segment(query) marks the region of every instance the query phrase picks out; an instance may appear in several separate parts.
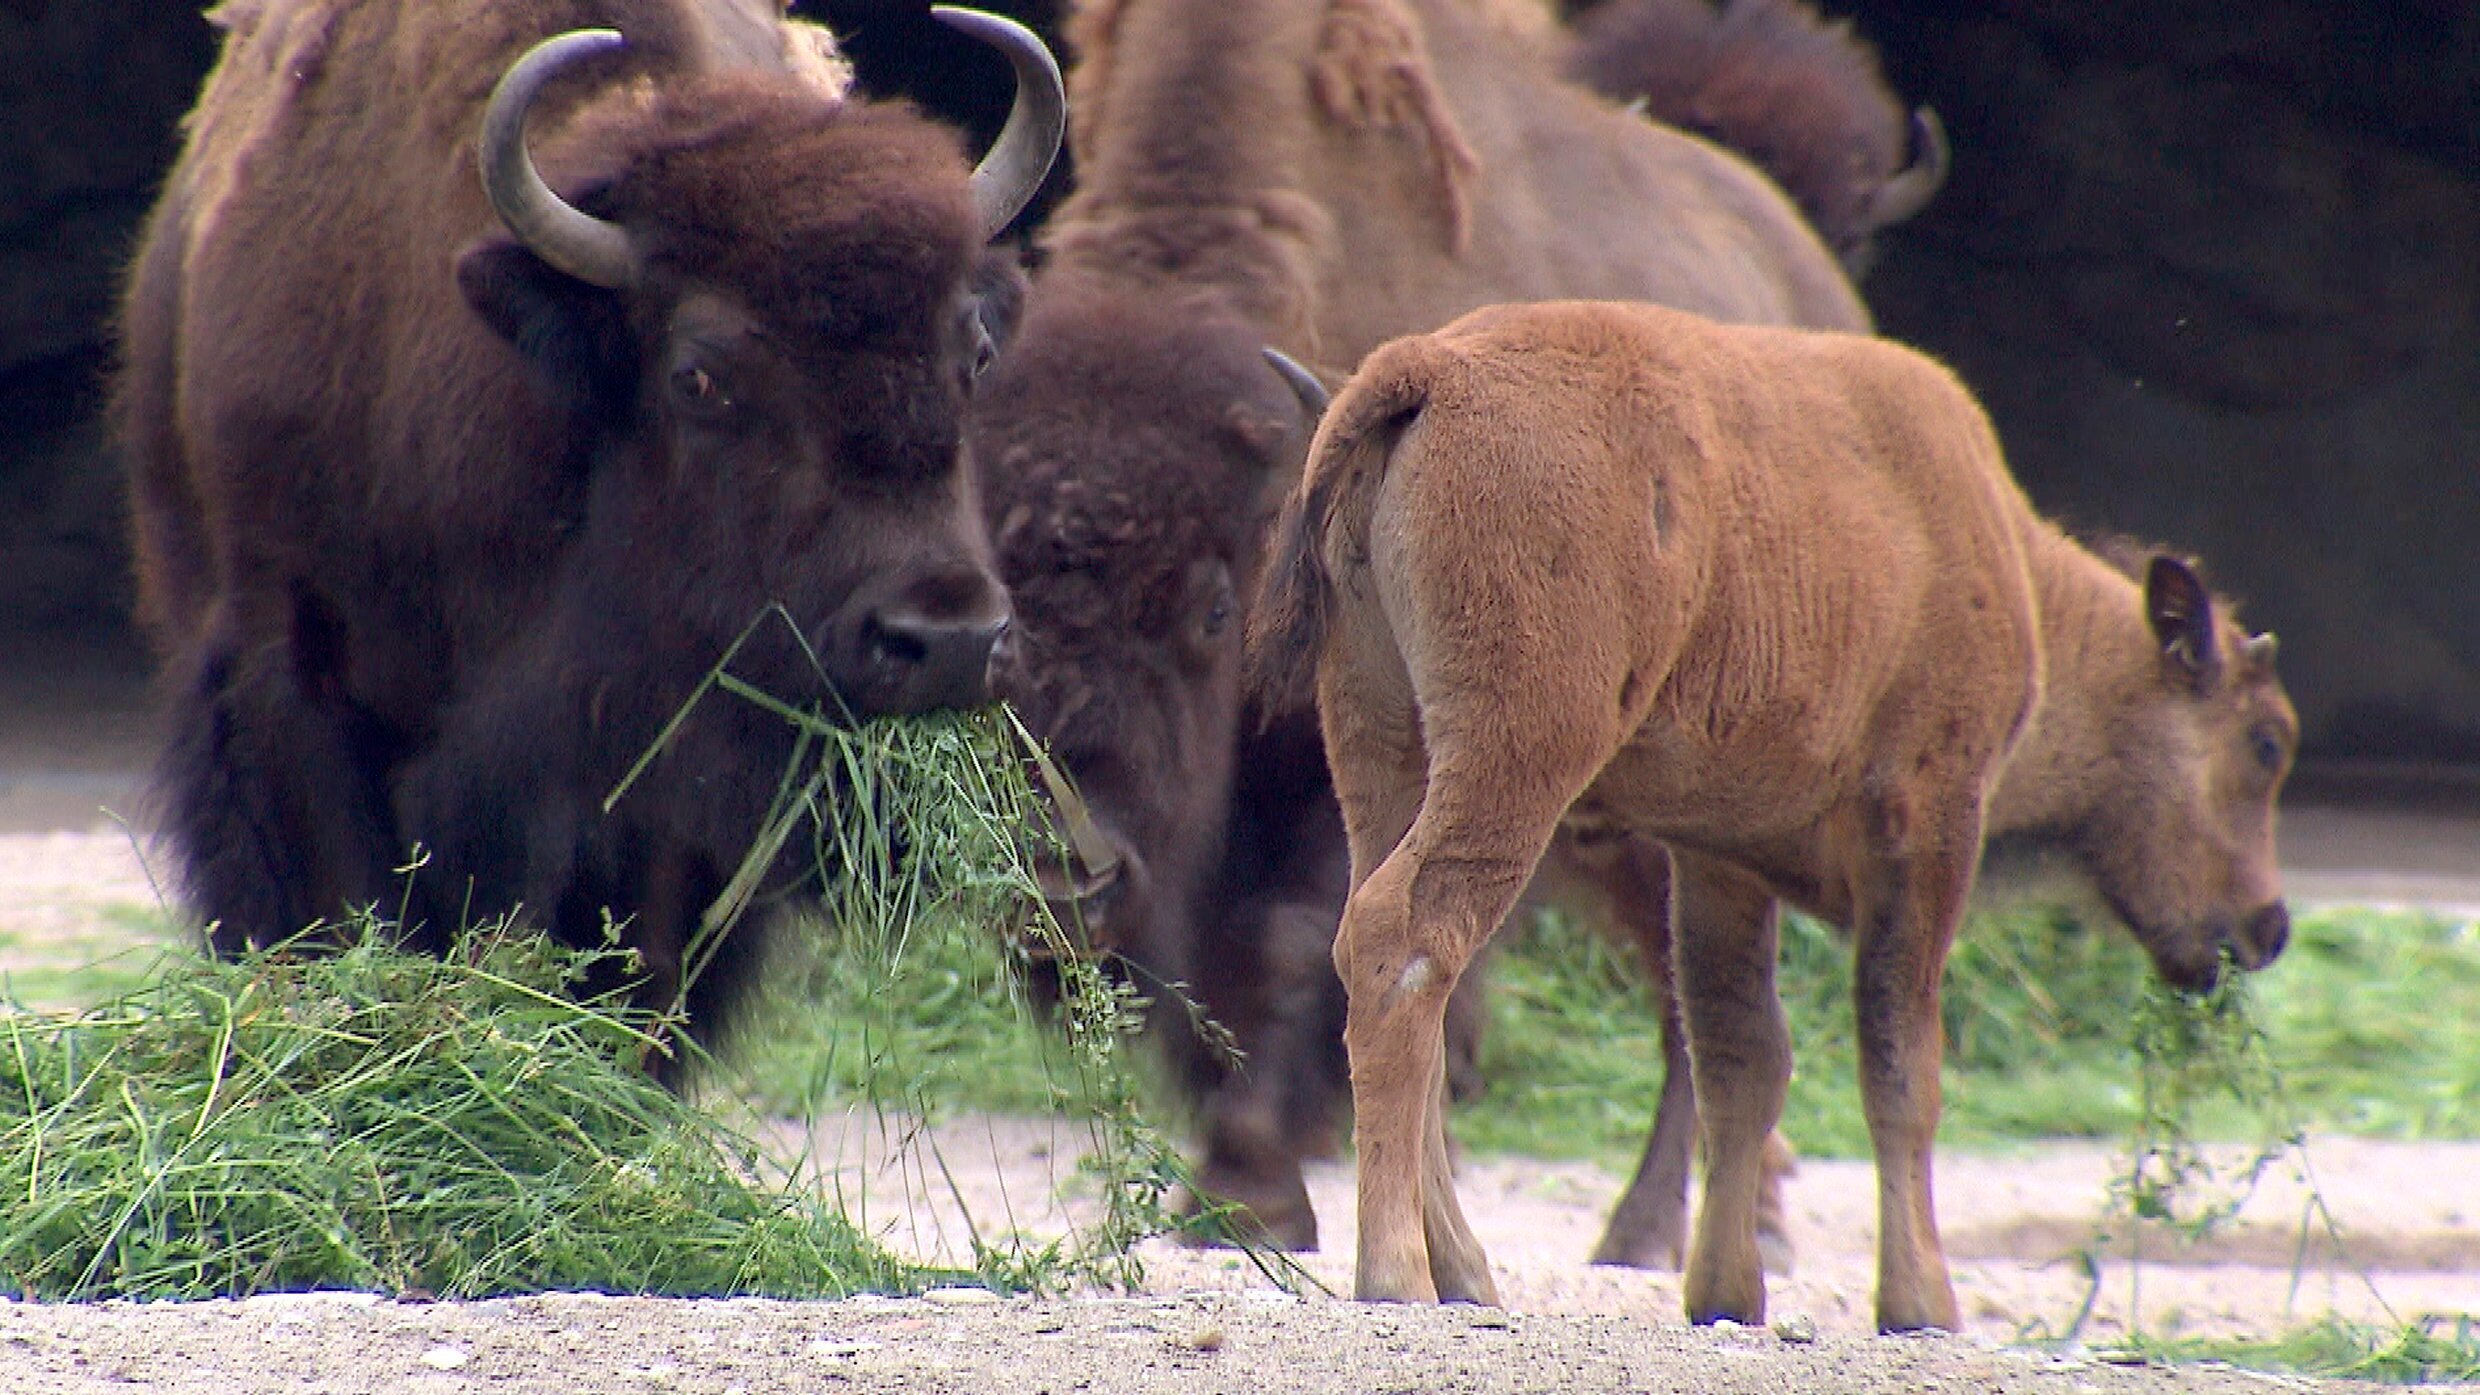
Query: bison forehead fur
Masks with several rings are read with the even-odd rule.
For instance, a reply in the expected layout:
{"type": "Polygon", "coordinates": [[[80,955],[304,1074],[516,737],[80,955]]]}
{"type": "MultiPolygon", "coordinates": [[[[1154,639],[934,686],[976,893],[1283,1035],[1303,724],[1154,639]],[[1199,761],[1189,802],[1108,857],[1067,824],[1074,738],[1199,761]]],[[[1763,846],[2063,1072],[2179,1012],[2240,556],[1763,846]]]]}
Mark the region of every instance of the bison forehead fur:
{"type": "Polygon", "coordinates": [[[1308,437],[1302,407],[1290,386],[1262,359],[1259,335],[1210,300],[1169,300],[1103,282],[1054,275],[1036,288],[1020,337],[976,403],[972,438],[1002,566],[1019,619],[1017,654],[999,680],[1085,791],[1103,835],[1117,846],[1126,868],[1115,890],[1107,937],[1167,946],[1180,940],[1201,864],[1222,827],[1237,714],[1240,601],[1253,582],[1263,529],[1308,437]]]}
{"type": "Polygon", "coordinates": [[[1036,290],[1020,337],[976,399],[972,438],[1010,587],[1036,599],[1020,605],[1028,631],[1091,630],[1103,617],[1046,604],[1053,589],[1087,591],[1090,606],[1147,608],[1161,598],[1144,587],[1173,577],[1203,557],[1234,567],[1236,583],[1250,579],[1262,529],[1305,434],[1298,405],[1260,356],[1261,340],[1251,328],[1206,304],[1170,304],[1106,284],[1080,285],[1054,278],[1036,290]]]}
{"type": "Polygon", "coordinates": [[[631,229],[653,263],[676,276],[737,294],[775,326],[813,338],[821,349],[858,343],[919,352],[946,299],[957,292],[975,253],[976,237],[963,181],[924,175],[963,167],[955,136],[899,109],[854,102],[789,97],[782,82],[758,74],[730,73],[643,94],[623,92],[585,112],[542,156],[554,179],[573,165],[582,205],[631,229]]]}

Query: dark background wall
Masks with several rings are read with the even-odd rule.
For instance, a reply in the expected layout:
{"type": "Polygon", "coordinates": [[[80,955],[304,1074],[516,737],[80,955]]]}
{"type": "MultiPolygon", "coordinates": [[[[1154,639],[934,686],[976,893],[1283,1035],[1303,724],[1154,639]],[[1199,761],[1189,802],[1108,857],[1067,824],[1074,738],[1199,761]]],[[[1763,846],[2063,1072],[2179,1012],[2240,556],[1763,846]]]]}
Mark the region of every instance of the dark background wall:
{"type": "MultiPolygon", "coordinates": [[[[2256,622],[2276,629],[2317,757],[2480,765],[2480,8],[2461,0],[2265,0],[2243,7],[2192,0],[1829,0],[1879,44],[1898,89],[1939,109],[1954,136],[1956,173],[1928,214],[1890,235],[1867,289],[1888,332],[1941,354],[1984,396],[2035,499],[2072,522],[2168,540],[2202,553],[2256,622]]],[[[94,424],[111,285],[213,46],[192,0],[0,0],[0,249],[0,623],[109,627],[126,612],[118,475],[94,424]]],[[[894,0],[826,0],[801,7],[845,33],[865,82],[993,129],[1006,104],[1001,70],[894,0]]],[[[1049,28],[1059,0],[1020,0],[1005,7],[1049,28]]]]}

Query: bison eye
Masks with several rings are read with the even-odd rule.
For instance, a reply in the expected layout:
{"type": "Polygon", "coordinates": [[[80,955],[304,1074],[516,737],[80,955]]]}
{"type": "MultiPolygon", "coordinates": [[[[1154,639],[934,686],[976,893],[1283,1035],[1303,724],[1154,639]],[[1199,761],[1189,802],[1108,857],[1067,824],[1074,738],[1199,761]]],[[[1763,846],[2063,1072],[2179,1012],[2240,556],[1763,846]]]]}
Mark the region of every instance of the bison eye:
{"type": "Polygon", "coordinates": [[[971,324],[973,340],[970,352],[970,377],[976,381],[985,374],[995,361],[997,353],[995,342],[977,314],[971,324]]]}
{"type": "Polygon", "coordinates": [[[693,365],[684,365],[673,370],[670,381],[674,397],[689,409],[700,414],[710,415],[728,410],[732,405],[731,399],[719,381],[706,369],[693,365]]]}
{"type": "Polygon", "coordinates": [[[1219,637],[1228,626],[1236,604],[1234,585],[1228,568],[1217,561],[1203,583],[1205,607],[1198,620],[1200,640],[1211,641],[1219,637]]]}

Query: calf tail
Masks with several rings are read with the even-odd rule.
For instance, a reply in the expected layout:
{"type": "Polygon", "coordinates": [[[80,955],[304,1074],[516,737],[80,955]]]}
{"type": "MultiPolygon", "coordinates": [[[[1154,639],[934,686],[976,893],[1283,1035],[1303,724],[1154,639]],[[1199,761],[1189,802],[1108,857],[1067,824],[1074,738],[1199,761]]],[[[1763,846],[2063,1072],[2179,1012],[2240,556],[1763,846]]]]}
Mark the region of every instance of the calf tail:
{"type": "Polygon", "coordinates": [[[1399,436],[1427,403],[1437,351],[1426,338],[1392,342],[1374,352],[1328,408],[1311,447],[1301,483],[1287,500],[1273,528],[1271,553],[1250,616],[1246,637],[1245,681],[1259,711],[1269,715],[1306,708],[1313,699],[1316,667],[1326,643],[1336,589],[1354,584],[1367,563],[1369,520],[1387,456],[1399,436]],[[1329,539],[1341,540],[1346,576],[1329,570],[1329,539]]]}

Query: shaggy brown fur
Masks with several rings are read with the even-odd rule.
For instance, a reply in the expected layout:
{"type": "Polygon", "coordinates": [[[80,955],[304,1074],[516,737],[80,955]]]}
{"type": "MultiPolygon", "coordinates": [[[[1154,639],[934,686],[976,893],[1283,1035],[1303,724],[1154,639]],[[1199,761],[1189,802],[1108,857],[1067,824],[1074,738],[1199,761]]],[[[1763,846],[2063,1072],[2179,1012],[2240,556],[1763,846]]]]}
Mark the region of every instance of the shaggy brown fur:
{"type": "Polygon", "coordinates": [[[1562,70],[1582,84],[1622,104],[1640,103],[1648,117],[1696,133],[1747,156],[1779,182],[1855,276],[1864,269],[1874,233],[1919,211],[1944,177],[1943,149],[1913,150],[1914,130],[1938,131],[1933,115],[1909,116],[1883,78],[1874,50],[1843,21],[1829,21],[1800,0],[1729,0],[1719,12],[1709,0],[1608,0],[1580,16],[1562,70]]]}
{"type": "MultiPolygon", "coordinates": [[[[761,818],[791,745],[783,724],[710,707],[608,819],[601,803],[736,636],[773,605],[789,616],[740,652],[739,672],[793,702],[840,700],[859,713],[981,700],[990,640],[1006,614],[959,449],[967,383],[986,351],[974,285],[1013,271],[984,263],[968,171],[952,136],[904,111],[845,101],[822,36],[782,22],[777,0],[239,0],[216,11],[226,39],[134,268],[123,310],[117,419],[131,452],[142,611],[168,672],[171,739],[160,774],[166,827],[189,899],[222,951],[273,941],[360,906],[398,904],[409,846],[431,849],[408,934],[420,942],[520,905],[572,941],[599,942],[608,908],[649,960],[651,996],[672,998],[684,943],[761,818]],[[486,96],[513,58],[546,34],[599,23],[624,30],[628,48],[553,84],[532,124],[548,178],[621,232],[638,271],[622,291],[572,280],[502,229],[478,177],[475,146],[486,96]]],[[[717,1001],[734,976],[724,969],[692,1001],[717,1001]]]]}
{"type": "Polygon", "coordinates": [[[1262,693],[1295,692],[1311,673],[1352,852],[1352,887],[1334,955],[1346,986],[1359,1179],[1361,1297],[1493,1301],[1496,1288],[1454,1197],[1440,1107],[1444,1002],[1479,947],[1502,921],[1561,826],[1658,839],[1674,851],[1674,961],[1710,1164],[1684,1291],[1693,1320],[1763,1318],[1756,1218],[1766,1142],[1781,1110],[1791,1054],[1773,984],[1776,900],[1785,898],[1852,931],[1863,1092],[1879,1172],[1879,1327],[1954,1327],[1957,1315],[1930,1204],[1930,1154],[1938,1112],[1939,977],[1988,825],[2052,832],[2075,847],[2174,983],[2210,982],[2225,953],[2252,969],[2278,954],[2287,929],[2273,857],[2273,802],[2297,734],[2265,643],[2244,637],[2180,561],[2155,557],[2140,586],[2037,518],[2009,477],[1987,420],[1949,373],[1915,353],[1866,337],[1724,326],[1643,304],[1494,307],[1372,355],[1326,416],[1283,522],[1250,642],[1262,693]]]}
{"type": "Polygon", "coordinates": [[[1206,1128],[1199,1183],[1210,1196],[1243,1202],[1266,1232],[1291,1240],[1314,1223],[1292,1140],[1337,1137],[1342,995],[1326,963],[1344,888],[1343,841],[1311,715],[1302,712],[1268,727],[1239,713],[1239,615],[1263,556],[1262,537],[1303,456],[1313,421],[1260,353],[1260,336],[1209,293],[1143,298],[1076,272],[1053,272],[1035,288],[1021,335],[977,396],[969,433],[1017,622],[1014,651],[997,684],[1076,781],[1118,863],[1101,885],[1074,857],[1039,869],[1061,922],[1077,924],[1148,992],[1176,1080],[1200,1105],[1206,1128]],[[1245,1055],[1240,1061],[1194,1031],[1183,1000],[1203,1002],[1245,1055]]]}
{"type": "Polygon", "coordinates": [[[1223,287],[1275,345],[1308,362],[1346,366],[1379,342],[1496,301],[1587,295],[1650,300],[1737,321],[1865,328],[1868,316],[1831,254],[1779,188],[1734,154],[1644,121],[1558,77],[1540,35],[1480,0],[1116,0],[1080,10],[1072,35],[1081,59],[1072,81],[1079,188],[1056,212],[1046,236],[1055,262],[1093,271],[1223,287]]]}

